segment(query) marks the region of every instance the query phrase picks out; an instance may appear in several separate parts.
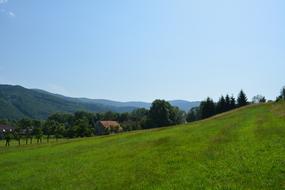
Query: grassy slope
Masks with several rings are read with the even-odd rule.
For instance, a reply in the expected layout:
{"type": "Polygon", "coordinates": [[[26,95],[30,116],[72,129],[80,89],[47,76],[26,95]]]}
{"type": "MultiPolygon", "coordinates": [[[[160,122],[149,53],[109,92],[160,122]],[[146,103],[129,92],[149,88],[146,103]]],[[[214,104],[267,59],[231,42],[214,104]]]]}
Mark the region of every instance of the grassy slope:
{"type": "Polygon", "coordinates": [[[47,145],[35,145],[19,148],[14,146],[8,149],[0,148],[0,189],[114,189],[240,189],[285,189],[285,103],[269,104],[252,106],[225,114],[203,121],[183,126],[153,130],[128,133],[118,135],[75,140],[47,145]]]}

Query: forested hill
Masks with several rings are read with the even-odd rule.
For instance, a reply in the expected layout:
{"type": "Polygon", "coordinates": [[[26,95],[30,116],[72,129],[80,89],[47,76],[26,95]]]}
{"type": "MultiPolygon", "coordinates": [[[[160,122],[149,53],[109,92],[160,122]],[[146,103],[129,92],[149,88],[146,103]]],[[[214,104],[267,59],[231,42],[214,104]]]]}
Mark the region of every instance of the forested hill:
{"type": "Polygon", "coordinates": [[[72,99],[68,99],[63,96],[56,95],[39,90],[35,90],[27,89],[23,87],[19,86],[4,85],[0,85],[0,118],[9,119],[31,118],[36,119],[43,119],[47,118],[50,114],[58,112],[63,112],[72,113],[78,111],[101,112],[109,111],[120,112],[126,112],[135,109],[134,107],[120,107],[108,106],[101,104],[89,102],[84,102],[76,101],[72,99]]]}
{"type": "MultiPolygon", "coordinates": [[[[103,112],[110,111],[122,113],[123,112],[129,112],[137,108],[149,108],[152,103],[142,102],[118,102],[109,100],[97,99],[77,98],[73,98],[47,92],[42,90],[36,89],[28,89],[20,86],[4,85],[0,85],[0,119],[19,119],[24,118],[41,119],[45,119],[51,114],[58,112],[63,112],[72,113],[78,111],[99,112],[103,112]]],[[[185,111],[187,111],[193,107],[199,106],[199,102],[192,102],[181,100],[175,100],[169,102],[174,106],[176,106],[185,111]]]]}

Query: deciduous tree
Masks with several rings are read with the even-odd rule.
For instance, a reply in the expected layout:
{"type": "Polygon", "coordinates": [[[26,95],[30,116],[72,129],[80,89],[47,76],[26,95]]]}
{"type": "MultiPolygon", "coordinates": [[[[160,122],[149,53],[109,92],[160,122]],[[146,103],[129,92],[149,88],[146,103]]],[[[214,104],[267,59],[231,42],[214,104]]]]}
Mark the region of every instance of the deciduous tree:
{"type": "Polygon", "coordinates": [[[253,97],[252,102],[255,103],[265,103],[266,102],[266,98],[264,96],[260,95],[257,95],[253,97]]]}

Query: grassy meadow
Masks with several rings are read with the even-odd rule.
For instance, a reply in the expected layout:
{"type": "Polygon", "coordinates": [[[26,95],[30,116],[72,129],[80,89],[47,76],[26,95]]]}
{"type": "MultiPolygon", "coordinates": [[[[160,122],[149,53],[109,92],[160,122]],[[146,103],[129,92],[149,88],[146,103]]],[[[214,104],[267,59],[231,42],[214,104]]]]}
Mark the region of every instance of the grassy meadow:
{"type": "Polygon", "coordinates": [[[285,189],[285,102],[249,106],[213,117],[209,119],[189,124],[172,127],[125,133],[116,135],[68,140],[39,145],[35,144],[19,147],[15,145],[7,148],[1,145],[0,152],[0,190],[21,189],[26,190],[39,189],[162,189],[250,189],[285,189]]]}

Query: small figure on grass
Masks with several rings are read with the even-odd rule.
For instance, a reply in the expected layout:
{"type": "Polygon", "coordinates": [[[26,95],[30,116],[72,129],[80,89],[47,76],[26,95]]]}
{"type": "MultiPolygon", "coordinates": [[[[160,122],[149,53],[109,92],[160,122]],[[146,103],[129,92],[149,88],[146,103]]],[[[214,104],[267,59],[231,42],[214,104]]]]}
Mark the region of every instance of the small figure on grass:
{"type": "Polygon", "coordinates": [[[5,142],[6,140],[5,145],[6,147],[10,146],[10,142],[12,138],[12,133],[10,132],[5,132],[4,134],[5,138],[5,142]]]}

